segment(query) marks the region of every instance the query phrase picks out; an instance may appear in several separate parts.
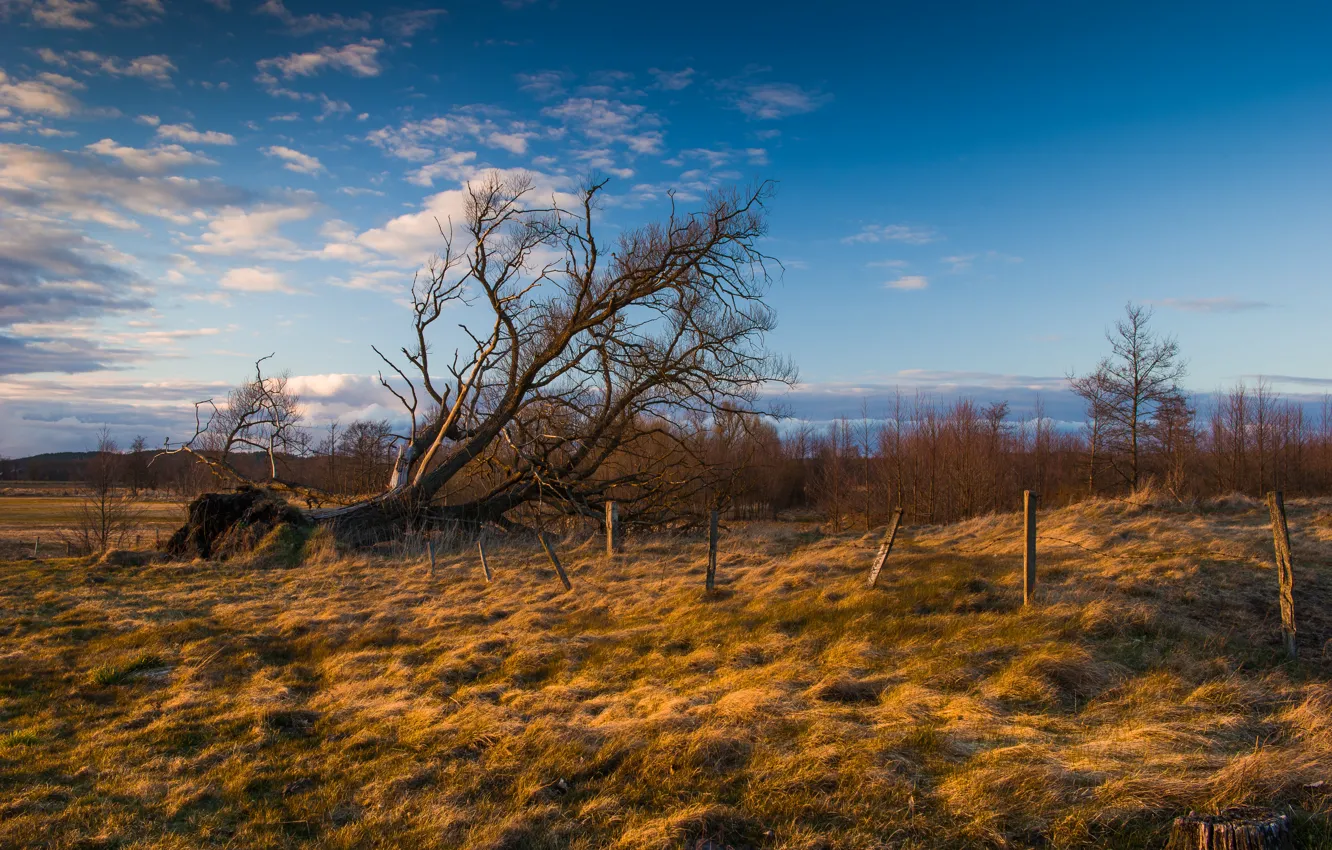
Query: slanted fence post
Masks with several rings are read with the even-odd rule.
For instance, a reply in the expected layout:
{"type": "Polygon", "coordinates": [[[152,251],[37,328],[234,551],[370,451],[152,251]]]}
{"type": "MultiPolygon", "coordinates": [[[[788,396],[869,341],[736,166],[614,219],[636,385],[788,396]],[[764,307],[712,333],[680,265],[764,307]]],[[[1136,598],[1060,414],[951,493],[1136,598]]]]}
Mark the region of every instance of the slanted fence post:
{"type": "Polygon", "coordinates": [[[481,563],[485,577],[486,582],[490,583],[492,579],[492,575],[487,558],[483,540],[478,537],[477,545],[481,563]]]}
{"type": "Polygon", "coordinates": [[[38,558],[38,553],[40,537],[34,539],[33,556],[34,559],[38,558]]]}
{"type": "Polygon", "coordinates": [[[1024,605],[1029,605],[1033,603],[1037,579],[1036,565],[1037,509],[1039,495],[1027,489],[1024,493],[1024,515],[1025,537],[1023,585],[1023,595],[1024,605]]]}
{"type": "Polygon", "coordinates": [[[1273,491],[1268,493],[1268,499],[1274,543],[1276,565],[1279,583],[1279,594],[1282,623],[1283,641],[1286,653],[1292,659],[1297,657],[1296,631],[1293,596],[1293,565],[1287,520],[1282,491],[1273,491]]]}
{"type": "Polygon", "coordinates": [[[617,503],[609,500],[606,504],[605,522],[606,528],[606,553],[608,558],[612,558],[623,550],[622,529],[620,525],[618,507],[617,503]]]}
{"type": "Polygon", "coordinates": [[[875,588],[881,572],[891,551],[898,533],[904,510],[899,507],[895,512],[893,518],[880,546],[867,581],[870,588],[875,588]]]}
{"type": "Polygon", "coordinates": [[[710,514],[708,546],[708,560],[705,585],[707,591],[711,592],[715,589],[719,528],[719,511],[713,510],[710,514]]]}
{"type": "Polygon", "coordinates": [[[549,541],[545,532],[539,532],[539,539],[558,576],[566,591],[572,591],[572,586],[568,577],[557,556],[553,546],[549,541]]]}

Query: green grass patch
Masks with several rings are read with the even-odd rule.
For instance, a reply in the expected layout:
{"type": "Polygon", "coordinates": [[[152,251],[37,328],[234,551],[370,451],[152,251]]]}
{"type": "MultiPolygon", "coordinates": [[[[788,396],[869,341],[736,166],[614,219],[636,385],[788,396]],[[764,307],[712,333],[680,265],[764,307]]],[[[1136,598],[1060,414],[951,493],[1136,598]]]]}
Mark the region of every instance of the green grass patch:
{"type": "Polygon", "coordinates": [[[30,730],[14,730],[0,737],[0,749],[12,749],[25,746],[30,746],[39,744],[42,740],[41,736],[30,730]]]}
{"type": "Polygon", "coordinates": [[[91,670],[88,678],[90,683],[99,686],[110,686],[122,684],[141,671],[159,668],[165,666],[165,662],[160,656],[150,653],[143,653],[125,662],[101,664],[91,670]]]}

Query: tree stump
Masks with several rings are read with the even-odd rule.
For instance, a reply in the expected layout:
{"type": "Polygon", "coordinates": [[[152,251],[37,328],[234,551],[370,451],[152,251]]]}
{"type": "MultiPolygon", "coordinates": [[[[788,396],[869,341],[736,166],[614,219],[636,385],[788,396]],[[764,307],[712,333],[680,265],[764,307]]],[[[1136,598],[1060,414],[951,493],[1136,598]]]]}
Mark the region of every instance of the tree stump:
{"type": "Polygon", "coordinates": [[[1204,815],[1193,812],[1175,819],[1166,850],[1291,850],[1292,844],[1289,818],[1285,815],[1263,810],[1245,809],[1231,809],[1216,815],[1204,815]]]}

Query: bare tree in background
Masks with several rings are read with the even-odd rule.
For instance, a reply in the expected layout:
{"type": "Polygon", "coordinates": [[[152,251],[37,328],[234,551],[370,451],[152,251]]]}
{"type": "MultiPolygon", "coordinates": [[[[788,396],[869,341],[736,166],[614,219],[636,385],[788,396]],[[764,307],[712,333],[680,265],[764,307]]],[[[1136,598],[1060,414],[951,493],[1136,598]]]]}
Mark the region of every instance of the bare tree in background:
{"type": "Polygon", "coordinates": [[[189,454],[208,467],[219,479],[229,482],[248,482],[249,477],[235,466],[235,455],[247,451],[260,453],[265,461],[265,483],[305,494],[312,489],[284,481],[279,476],[279,464],[286,457],[304,453],[308,447],[309,435],[302,427],[304,416],[298,395],[289,389],[289,375],[284,372],[275,376],[263,374],[263,364],[274,356],[271,354],[256,361],[254,377],[235,388],[221,405],[211,398],[195,403],[196,427],[194,435],[175,449],[167,448],[157,456],[181,453],[189,454]]]}
{"type": "Polygon", "coordinates": [[[1070,385],[1075,394],[1084,400],[1085,408],[1084,432],[1087,457],[1086,483],[1088,496],[1095,496],[1097,489],[1097,472],[1105,463],[1104,451],[1109,410],[1110,393],[1104,372],[1100,368],[1085,376],[1069,376],[1070,385]]]}
{"type": "Polygon", "coordinates": [[[1179,383],[1186,374],[1186,363],[1180,358],[1177,340],[1172,337],[1159,337],[1150,329],[1151,309],[1128,303],[1124,315],[1106,335],[1112,350],[1088,376],[1069,376],[1072,389],[1089,404],[1089,411],[1104,419],[1102,432],[1110,453],[1107,460],[1131,489],[1136,490],[1142,481],[1144,444],[1150,435],[1150,425],[1162,405],[1172,405],[1184,395],[1179,383]]]}
{"type": "Polygon", "coordinates": [[[814,455],[817,461],[817,470],[812,477],[811,486],[817,502],[825,511],[833,533],[842,532],[843,521],[847,512],[846,497],[851,476],[850,463],[855,446],[852,424],[844,417],[840,417],[829,424],[825,437],[816,440],[814,455]]]}
{"type": "Polygon", "coordinates": [[[864,514],[864,528],[867,532],[871,529],[873,501],[872,472],[873,451],[878,439],[878,428],[869,415],[868,401],[862,399],[860,415],[856,433],[857,447],[861,453],[864,514]]]}
{"type": "Polygon", "coordinates": [[[393,462],[393,447],[395,440],[392,428],[387,420],[357,420],[345,427],[337,445],[337,451],[344,459],[344,475],[350,492],[358,494],[373,494],[382,489],[393,462]]]}
{"type": "Polygon", "coordinates": [[[129,454],[125,457],[125,475],[132,496],[137,498],[140,494],[140,490],[151,486],[151,471],[149,467],[149,455],[145,438],[141,435],[137,435],[132,442],[129,454]]]}
{"type": "Polygon", "coordinates": [[[73,531],[74,543],[86,552],[98,553],[123,545],[140,518],[136,500],[120,487],[125,459],[105,426],[99,433],[97,446],[85,468],[85,494],[79,508],[77,521],[73,531]]]}
{"type": "Polygon", "coordinates": [[[341,422],[335,418],[327,427],[327,433],[316,446],[314,452],[320,457],[324,459],[324,468],[320,477],[323,483],[323,488],[330,492],[338,489],[337,460],[341,422]]]}
{"type": "Polygon", "coordinates": [[[1167,490],[1178,499],[1183,499],[1188,481],[1189,464],[1196,449],[1197,435],[1194,419],[1196,412],[1189,404],[1187,398],[1181,393],[1162,402],[1158,408],[1152,424],[1153,435],[1164,461],[1164,483],[1167,490]]]}
{"type": "Polygon", "coordinates": [[[1006,430],[1005,422],[1009,413],[1009,404],[1005,400],[988,404],[982,411],[982,417],[984,421],[986,449],[986,463],[990,470],[991,510],[997,512],[1001,510],[1002,490],[1001,472],[1006,430]]]}

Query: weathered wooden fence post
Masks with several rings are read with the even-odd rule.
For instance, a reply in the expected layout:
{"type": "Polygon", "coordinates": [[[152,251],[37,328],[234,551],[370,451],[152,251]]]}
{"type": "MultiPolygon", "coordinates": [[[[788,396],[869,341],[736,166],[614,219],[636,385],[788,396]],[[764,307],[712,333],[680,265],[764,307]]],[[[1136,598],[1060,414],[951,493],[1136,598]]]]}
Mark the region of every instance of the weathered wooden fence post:
{"type": "Polygon", "coordinates": [[[710,514],[708,547],[708,560],[705,584],[706,591],[710,593],[715,589],[719,527],[719,511],[713,510],[710,514]]]}
{"type": "Polygon", "coordinates": [[[1297,657],[1296,631],[1293,596],[1293,567],[1288,527],[1282,491],[1272,491],[1267,494],[1274,542],[1276,565],[1279,583],[1279,594],[1284,648],[1288,656],[1293,659],[1297,657]]]}
{"type": "Polygon", "coordinates": [[[485,550],[483,540],[478,537],[477,545],[481,563],[487,584],[491,582],[492,576],[485,550]]]}
{"type": "Polygon", "coordinates": [[[572,586],[556,554],[554,548],[548,540],[545,532],[539,532],[539,539],[542,546],[555,569],[566,591],[572,591],[572,586]]]}
{"type": "Polygon", "coordinates": [[[427,545],[430,561],[430,576],[434,577],[436,573],[436,567],[435,554],[433,544],[433,539],[427,539],[427,545]]]}
{"type": "Polygon", "coordinates": [[[40,537],[34,539],[33,557],[35,560],[38,556],[38,553],[40,537]]]}
{"type": "Polygon", "coordinates": [[[1039,495],[1027,489],[1024,493],[1024,515],[1025,537],[1023,585],[1023,595],[1024,605],[1029,605],[1033,603],[1035,589],[1037,581],[1036,564],[1036,552],[1037,524],[1036,514],[1039,495]]]}
{"type": "Polygon", "coordinates": [[[606,552],[608,559],[623,551],[622,529],[620,525],[618,507],[617,503],[609,500],[606,504],[606,514],[605,518],[606,530],[606,552]]]}
{"type": "Polygon", "coordinates": [[[895,512],[893,518],[882,542],[872,566],[868,581],[869,588],[874,588],[877,584],[880,573],[890,554],[898,532],[903,514],[903,509],[899,508],[895,512]]]}

